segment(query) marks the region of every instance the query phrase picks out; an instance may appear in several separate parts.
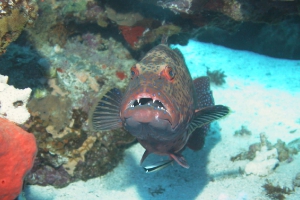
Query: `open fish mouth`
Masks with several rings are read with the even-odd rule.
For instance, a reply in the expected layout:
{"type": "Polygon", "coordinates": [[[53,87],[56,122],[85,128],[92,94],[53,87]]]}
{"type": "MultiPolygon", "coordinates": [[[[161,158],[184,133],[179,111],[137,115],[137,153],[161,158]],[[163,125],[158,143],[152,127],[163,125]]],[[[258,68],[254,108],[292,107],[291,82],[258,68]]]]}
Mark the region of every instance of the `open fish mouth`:
{"type": "Polygon", "coordinates": [[[120,116],[122,121],[127,123],[128,126],[136,127],[139,124],[145,124],[142,126],[150,126],[156,129],[163,129],[163,126],[173,129],[178,125],[179,119],[179,115],[177,114],[177,110],[172,99],[160,89],[149,87],[143,87],[139,86],[139,87],[131,90],[126,93],[123,98],[122,105],[120,109],[120,116]]]}
{"type": "Polygon", "coordinates": [[[132,124],[131,125],[137,128],[136,126],[141,123],[146,124],[158,128],[162,126],[174,127],[174,123],[177,124],[174,120],[172,116],[173,105],[172,105],[170,100],[160,91],[153,89],[146,88],[147,91],[139,92],[138,91],[134,92],[134,91],[128,96],[132,98],[124,98],[124,106],[121,110],[121,118],[126,121],[128,125],[132,124]]]}
{"type": "Polygon", "coordinates": [[[151,106],[155,108],[167,111],[167,109],[165,105],[159,100],[150,98],[139,98],[141,99],[132,100],[129,106],[129,108],[134,108],[140,106],[145,106],[143,105],[150,106],[151,106]]]}
{"type": "Polygon", "coordinates": [[[157,99],[147,96],[146,97],[144,93],[142,98],[140,94],[138,97],[139,98],[130,100],[123,114],[124,114],[125,119],[128,118],[133,117],[138,121],[144,123],[146,123],[154,120],[157,121],[158,119],[163,120],[167,120],[172,126],[172,118],[170,113],[169,112],[168,104],[158,99],[157,99]]]}

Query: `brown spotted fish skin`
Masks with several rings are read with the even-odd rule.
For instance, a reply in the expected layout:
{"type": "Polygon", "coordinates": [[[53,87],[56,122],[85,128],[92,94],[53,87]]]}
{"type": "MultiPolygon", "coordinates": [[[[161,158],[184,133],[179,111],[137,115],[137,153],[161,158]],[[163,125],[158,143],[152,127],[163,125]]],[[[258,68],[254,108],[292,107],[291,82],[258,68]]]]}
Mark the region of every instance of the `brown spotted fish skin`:
{"type": "MultiPolygon", "coordinates": [[[[187,131],[187,126],[192,117],[195,110],[194,95],[194,88],[191,76],[179,51],[173,50],[166,45],[160,44],[149,52],[146,55],[140,62],[135,65],[138,72],[138,76],[132,78],[123,99],[121,110],[121,117],[122,121],[126,121],[125,117],[126,113],[126,108],[130,101],[133,99],[141,98],[143,95],[148,94],[150,98],[157,99],[164,103],[170,116],[171,128],[158,133],[146,130],[147,126],[140,132],[135,134],[135,130],[131,130],[125,122],[124,127],[129,130],[150,153],[154,153],[166,155],[180,151],[185,145],[188,139],[187,131]],[[162,75],[162,74],[166,67],[170,67],[175,75],[173,79],[170,80],[162,75]]],[[[161,113],[157,115],[163,117],[161,113]]],[[[139,112],[144,112],[143,110],[139,110],[139,112]]]]}

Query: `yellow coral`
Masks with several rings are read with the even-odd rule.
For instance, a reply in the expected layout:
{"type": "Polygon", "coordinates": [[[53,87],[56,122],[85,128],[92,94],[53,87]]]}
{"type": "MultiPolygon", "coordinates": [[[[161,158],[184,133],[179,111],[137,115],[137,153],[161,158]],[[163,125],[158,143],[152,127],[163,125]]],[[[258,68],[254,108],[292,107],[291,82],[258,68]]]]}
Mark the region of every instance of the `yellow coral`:
{"type": "Polygon", "coordinates": [[[87,152],[92,148],[95,141],[96,141],[96,137],[92,136],[90,136],[83,142],[82,146],[77,149],[73,150],[72,155],[71,153],[71,158],[69,158],[69,161],[65,164],[63,166],[68,173],[72,176],[74,175],[74,171],[79,161],[85,162],[85,157],[84,157],[87,152]]]}

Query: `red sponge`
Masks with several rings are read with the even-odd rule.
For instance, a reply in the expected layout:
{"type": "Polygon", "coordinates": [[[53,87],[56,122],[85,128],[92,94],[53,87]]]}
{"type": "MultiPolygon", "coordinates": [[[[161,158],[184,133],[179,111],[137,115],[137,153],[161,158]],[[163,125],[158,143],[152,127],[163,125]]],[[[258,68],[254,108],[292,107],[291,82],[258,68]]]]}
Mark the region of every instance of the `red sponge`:
{"type": "Polygon", "coordinates": [[[15,124],[5,119],[0,118],[0,200],[13,200],[19,195],[22,190],[23,180],[25,176],[29,171],[32,168],[37,151],[37,147],[36,142],[34,135],[27,132],[22,129],[15,124]]]}

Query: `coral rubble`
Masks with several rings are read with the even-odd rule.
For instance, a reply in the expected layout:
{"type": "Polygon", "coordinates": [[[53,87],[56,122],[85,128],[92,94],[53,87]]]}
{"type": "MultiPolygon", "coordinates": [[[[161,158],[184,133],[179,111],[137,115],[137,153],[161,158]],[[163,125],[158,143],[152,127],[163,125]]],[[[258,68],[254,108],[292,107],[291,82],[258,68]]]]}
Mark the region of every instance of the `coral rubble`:
{"type": "Polygon", "coordinates": [[[16,198],[22,190],[23,181],[25,176],[29,171],[32,168],[37,150],[36,141],[33,134],[28,133],[13,123],[6,119],[0,118],[0,157],[0,164],[1,168],[0,179],[0,200],[11,200],[16,198]]]}
{"type": "MultiPolygon", "coordinates": [[[[276,144],[273,145],[265,138],[264,133],[261,133],[261,142],[252,144],[249,147],[248,151],[242,152],[238,154],[235,156],[231,157],[231,161],[245,160],[246,159],[253,160],[256,156],[257,152],[261,152],[262,151],[262,147],[264,147],[263,151],[270,150],[274,148],[276,149],[277,153],[277,159],[281,162],[285,161],[290,162],[293,160],[293,155],[297,154],[300,150],[300,148],[297,148],[300,142],[299,138],[291,142],[287,145],[282,140],[278,139],[276,144]]],[[[242,135],[251,135],[251,131],[247,130],[246,127],[242,126],[241,130],[235,131],[235,136],[242,135]]]]}
{"type": "Polygon", "coordinates": [[[253,161],[249,162],[246,166],[245,169],[245,173],[249,175],[249,174],[253,174],[261,176],[265,176],[269,174],[276,166],[279,163],[277,150],[275,148],[271,150],[267,150],[267,146],[263,146],[260,152],[256,151],[256,156],[253,161]]]}
{"type": "Polygon", "coordinates": [[[300,187],[300,172],[298,174],[297,172],[295,179],[294,177],[293,183],[295,187],[300,187]]]}
{"type": "Polygon", "coordinates": [[[267,149],[266,138],[265,134],[261,133],[260,135],[261,143],[261,149],[260,151],[256,151],[256,155],[254,159],[247,164],[245,168],[245,173],[249,175],[249,174],[253,174],[261,176],[265,176],[269,174],[278,164],[279,163],[277,150],[278,149],[274,148],[270,150],[267,149]]]}
{"type": "Polygon", "coordinates": [[[248,130],[246,126],[242,125],[240,130],[235,131],[234,136],[250,136],[252,134],[250,130],[248,130]]]}
{"type": "Polygon", "coordinates": [[[222,69],[211,71],[210,71],[208,67],[207,69],[207,75],[212,83],[216,84],[216,85],[220,86],[224,84],[225,84],[226,81],[225,80],[226,76],[224,72],[225,71],[220,70],[222,69]]]}
{"type": "Polygon", "coordinates": [[[9,77],[0,75],[0,118],[2,117],[19,124],[22,124],[26,122],[30,116],[29,112],[27,110],[26,105],[31,93],[31,89],[29,88],[23,89],[17,89],[12,86],[6,85],[8,78],[9,77]]]}
{"type": "Polygon", "coordinates": [[[283,188],[279,186],[274,186],[271,182],[267,180],[267,183],[262,186],[266,191],[268,197],[270,197],[272,199],[284,200],[285,198],[285,194],[289,194],[288,195],[292,193],[294,191],[288,188],[283,187],[285,188],[283,188]]]}

